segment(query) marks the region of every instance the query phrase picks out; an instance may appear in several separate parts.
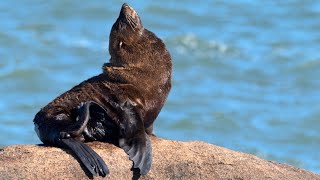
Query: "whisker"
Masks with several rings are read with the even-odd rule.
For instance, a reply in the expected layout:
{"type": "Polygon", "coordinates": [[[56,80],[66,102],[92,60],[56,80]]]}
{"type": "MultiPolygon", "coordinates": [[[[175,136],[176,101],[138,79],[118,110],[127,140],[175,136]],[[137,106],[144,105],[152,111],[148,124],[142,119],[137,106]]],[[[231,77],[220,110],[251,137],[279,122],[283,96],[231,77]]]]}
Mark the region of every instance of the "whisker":
{"type": "Polygon", "coordinates": [[[135,28],[137,25],[133,18],[130,16],[129,17],[130,22],[134,25],[135,28]]]}
{"type": "Polygon", "coordinates": [[[132,17],[128,15],[126,15],[127,22],[128,22],[131,28],[135,31],[136,24],[132,17]]]}

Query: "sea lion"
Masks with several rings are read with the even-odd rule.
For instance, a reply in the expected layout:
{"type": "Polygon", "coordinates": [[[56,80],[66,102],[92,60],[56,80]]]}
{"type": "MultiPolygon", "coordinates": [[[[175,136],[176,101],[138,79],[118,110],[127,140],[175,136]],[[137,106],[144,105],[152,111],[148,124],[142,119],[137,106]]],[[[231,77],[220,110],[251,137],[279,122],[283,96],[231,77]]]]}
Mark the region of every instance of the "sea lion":
{"type": "Polygon", "coordinates": [[[164,43],[153,33],[143,27],[139,16],[133,8],[123,3],[119,16],[113,25],[110,33],[109,44],[110,62],[104,64],[102,73],[83,82],[59,96],[39,111],[34,117],[35,129],[40,139],[44,144],[53,146],[64,147],[71,149],[80,161],[93,176],[106,176],[109,172],[107,167],[102,158],[83,142],[92,141],[97,141],[112,142],[121,147],[129,156],[133,163],[133,168],[139,168],[140,174],[145,175],[151,169],[152,155],[152,150],[150,141],[148,135],[153,134],[153,124],[164,104],[171,88],[171,76],[172,66],[171,57],[164,43]]]}

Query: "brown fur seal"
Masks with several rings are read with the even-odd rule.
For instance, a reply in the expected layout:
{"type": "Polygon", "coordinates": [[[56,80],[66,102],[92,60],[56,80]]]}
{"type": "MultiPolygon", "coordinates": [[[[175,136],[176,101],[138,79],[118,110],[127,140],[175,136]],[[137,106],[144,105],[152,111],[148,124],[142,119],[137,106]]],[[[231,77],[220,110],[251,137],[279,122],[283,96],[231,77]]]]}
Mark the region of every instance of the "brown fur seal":
{"type": "Polygon", "coordinates": [[[133,8],[123,3],[118,19],[112,27],[109,40],[109,51],[111,58],[109,63],[104,64],[102,74],[93,77],[81,83],[58,97],[38,112],[34,119],[35,129],[39,137],[44,144],[61,147],[66,147],[72,150],[80,161],[94,176],[98,175],[103,176],[107,175],[109,171],[102,158],[83,142],[95,140],[109,142],[118,142],[118,145],[127,153],[134,164],[133,167],[140,169],[140,174],[144,175],[151,169],[152,153],[151,145],[148,134],[152,134],[154,122],[165,102],[171,87],[171,75],[172,67],[170,55],[161,39],[154,34],[143,27],[140,18],[133,8]]]}

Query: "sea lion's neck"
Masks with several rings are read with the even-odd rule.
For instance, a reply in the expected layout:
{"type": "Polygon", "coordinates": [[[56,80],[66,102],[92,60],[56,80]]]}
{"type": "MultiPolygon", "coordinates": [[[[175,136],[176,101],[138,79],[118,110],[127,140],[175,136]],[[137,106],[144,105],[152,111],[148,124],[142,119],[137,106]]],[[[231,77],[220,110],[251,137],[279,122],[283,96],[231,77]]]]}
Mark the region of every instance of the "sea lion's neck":
{"type": "Polygon", "coordinates": [[[163,78],[162,71],[156,70],[154,69],[156,68],[149,65],[140,66],[138,65],[127,65],[121,66],[115,65],[111,63],[105,63],[102,68],[103,72],[103,74],[107,76],[111,81],[125,84],[129,82],[134,85],[144,84],[150,82],[154,81],[159,82],[161,78],[162,76],[163,78]]]}
{"type": "Polygon", "coordinates": [[[108,79],[114,82],[121,83],[129,83],[127,82],[133,83],[132,80],[138,78],[136,77],[138,73],[136,72],[139,71],[136,67],[125,65],[116,65],[112,63],[104,63],[102,67],[103,73],[105,75],[107,75],[108,79]]]}
{"type": "Polygon", "coordinates": [[[120,64],[122,65],[111,63],[104,63],[102,67],[103,73],[106,74],[115,74],[122,73],[126,71],[131,71],[136,68],[133,67],[135,66],[130,66],[126,64],[120,64]]]}
{"type": "Polygon", "coordinates": [[[120,74],[124,73],[127,75],[136,75],[140,73],[146,74],[147,73],[151,75],[150,73],[155,72],[153,67],[149,66],[145,64],[120,64],[122,65],[111,63],[104,63],[102,67],[103,73],[108,74],[116,74],[120,75],[120,74]]]}
{"type": "Polygon", "coordinates": [[[103,72],[109,72],[110,70],[117,69],[123,69],[126,67],[122,65],[118,65],[113,63],[104,63],[102,67],[103,72]]]}

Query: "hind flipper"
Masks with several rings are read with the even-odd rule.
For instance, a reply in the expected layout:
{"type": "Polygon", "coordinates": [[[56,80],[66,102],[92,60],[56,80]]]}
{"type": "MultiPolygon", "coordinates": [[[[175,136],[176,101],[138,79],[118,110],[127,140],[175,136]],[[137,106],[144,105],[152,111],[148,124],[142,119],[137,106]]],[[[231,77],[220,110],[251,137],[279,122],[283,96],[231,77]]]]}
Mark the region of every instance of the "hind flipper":
{"type": "Polygon", "coordinates": [[[87,169],[94,176],[100,176],[98,175],[105,177],[108,173],[109,175],[109,170],[107,166],[101,157],[92,149],[87,145],[79,141],[72,139],[61,139],[60,142],[63,146],[67,147],[73,151],[80,161],[87,169]]]}
{"type": "Polygon", "coordinates": [[[76,156],[80,161],[87,169],[93,176],[101,176],[105,177],[109,172],[108,167],[100,156],[91,148],[87,145],[83,143],[79,139],[84,140],[82,134],[86,128],[91,118],[92,111],[91,113],[92,106],[97,104],[90,101],[83,103],[79,106],[78,113],[77,121],[74,125],[69,126],[66,132],[60,132],[60,144],[65,147],[67,147],[73,151],[76,156]]]}
{"type": "Polygon", "coordinates": [[[78,109],[78,113],[77,120],[76,122],[70,125],[63,131],[58,134],[60,134],[60,138],[64,139],[73,137],[77,137],[81,135],[81,134],[85,129],[89,121],[90,117],[90,110],[89,112],[90,103],[81,103],[81,104],[78,109]]]}
{"type": "Polygon", "coordinates": [[[91,101],[89,101],[85,104],[90,108],[88,109],[89,113],[89,117],[90,121],[88,122],[87,126],[84,131],[84,135],[87,140],[106,140],[106,138],[110,138],[114,136],[114,134],[119,131],[117,131],[117,127],[114,123],[106,110],[101,106],[95,102],[91,101]]]}
{"type": "Polygon", "coordinates": [[[130,160],[132,160],[134,164],[133,168],[140,168],[140,174],[144,175],[148,173],[151,168],[152,160],[152,149],[150,140],[147,134],[146,134],[141,114],[137,108],[130,102],[125,102],[121,108],[124,112],[122,121],[120,124],[120,134],[119,145],[129,156],[130,160]]]}
{"type": "Polygon", "coordinates": [[[46,144],[57,145],[59,144],[60,139],[65,139],[72,138],[83,139],[83,136],[81,134],[85,129],[89,121],[90,117],[89,105],[84,103],[82,103],[79,108],[78,110],[78,114],[77,121],[73,121],[69,119],[69,118],[66,114],[62,113],[55,116],[49,119],[50,120],[45,119],[45,117],[43,113],[37,113],[34,120],[35,128],[35,130],[40,140],[46,144]]]}
{"type": "Polygon", "coordinates": [[[89,122],[90,118],[90,107],[91,103],[82,103],[78,110],[78,114],[77,121],[71,121],[68,116],[64,114],[60,114],[55,117],[51,120],[44,119],[45,115],[41,112],[37,113],[37,114],[34,120],[35,125],[35,129],[38,135],[42,142],[46,144],[52,145],[60,147],[65,147],[71,150],[88,171],[94,176],[100,175],[104,177],[109,173],[108,169],[102,158],[92,149],[86,144],[82,143],[83,137],[83,132],[86,128],[89,122]]]}

